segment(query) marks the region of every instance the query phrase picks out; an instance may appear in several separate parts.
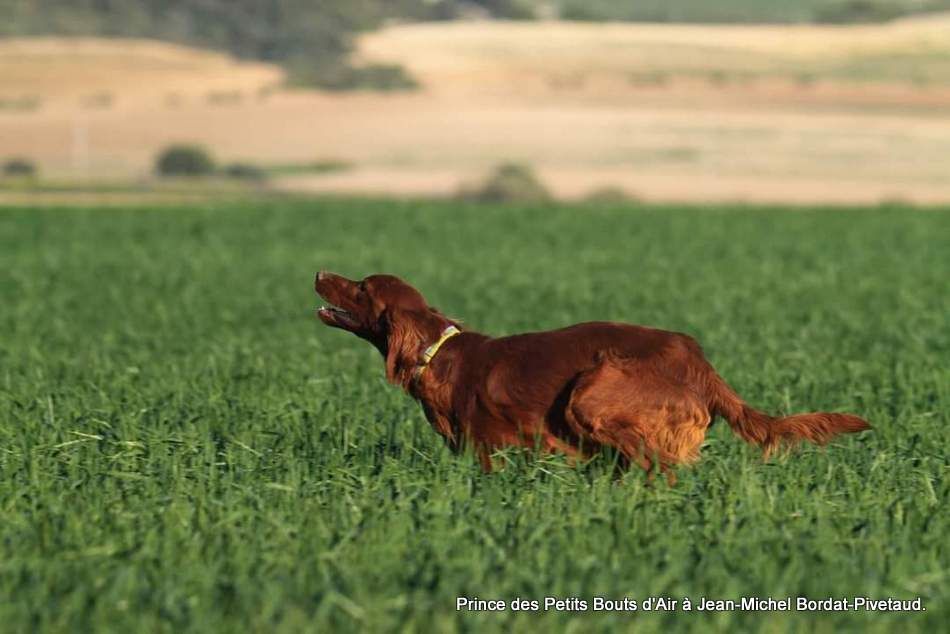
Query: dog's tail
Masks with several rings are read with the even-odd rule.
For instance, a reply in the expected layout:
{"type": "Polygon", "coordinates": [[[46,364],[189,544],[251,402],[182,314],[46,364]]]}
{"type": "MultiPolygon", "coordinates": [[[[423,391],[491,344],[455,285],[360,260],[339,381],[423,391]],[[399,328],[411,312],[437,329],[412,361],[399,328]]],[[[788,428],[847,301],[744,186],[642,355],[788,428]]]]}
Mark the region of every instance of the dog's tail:
{"type": "Polygon", "coordinates": [[[871,429],[870,423],[857,416],[848,414],[821,412],[800,414],[779,418],[773,417],[749,406],[716,374],[711,386],[713,399],[712,410],[727,420],[733,431],[746,441],[761,446],[767,458],[776,448],[782,445],[790,446],[805,440],[821,446],[838,434],[858,432],[871,429]]]}

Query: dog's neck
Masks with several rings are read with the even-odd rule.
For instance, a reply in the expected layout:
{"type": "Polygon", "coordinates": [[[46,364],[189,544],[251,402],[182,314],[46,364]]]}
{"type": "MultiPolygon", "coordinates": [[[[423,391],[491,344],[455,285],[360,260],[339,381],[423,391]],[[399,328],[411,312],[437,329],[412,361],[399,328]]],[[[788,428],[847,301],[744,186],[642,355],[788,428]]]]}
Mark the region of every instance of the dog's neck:
{"type": "MultiPolygon", "coordinates": [[[[425,346],[418,355],[410,377],[402,386],[411,395],[418,400],[428,402],[432,405],[448,398],[454,379],[461,367],[462,351],[467,347],[465,343],[458,343],[478,334],[467,330],[463,331],[457,323],[445,319],[439,326],[419,347],[425,346]]],[[[443,405],[448,405],[447,401],[443,405]]]]}
{"type": "Polygon", "coordinates": [[[458,449],[460,440],[458,422],[453,414],[453,402],[457,379],[462,371],[463,358],[470,342],[466,343],[474,333],[461,331],[451,323],[442,332],[438,339],[428,346],[421,357],[415,377],[404,386],[407,392],[421,403],[427,419],[436,431],[446,439],[450,447],[458,449]],[[458,337],[464,333],[468,337],[458,337]]]}
{"type": "Polygon", "coordinates": [[[461,330],[451,323],[441,333],[438,339],[428,346],[423,352],[413,372],[413,382],[418,383],[431,362],[445,342],[457,335],[461,334],[461,330]]]}

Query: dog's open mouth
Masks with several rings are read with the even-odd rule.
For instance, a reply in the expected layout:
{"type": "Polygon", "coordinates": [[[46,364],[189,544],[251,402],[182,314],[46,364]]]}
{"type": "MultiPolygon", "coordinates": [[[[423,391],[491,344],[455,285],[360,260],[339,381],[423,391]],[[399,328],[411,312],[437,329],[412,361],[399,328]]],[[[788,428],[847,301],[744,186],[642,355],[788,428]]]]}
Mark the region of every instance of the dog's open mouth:
{"type": "Polygon", "coordinates": [[[359,322],[352,313],[338,307],[331,305],[320,307],[317,311],[318,317],[327,325],[352,330],[359,326],[359,322]]]}

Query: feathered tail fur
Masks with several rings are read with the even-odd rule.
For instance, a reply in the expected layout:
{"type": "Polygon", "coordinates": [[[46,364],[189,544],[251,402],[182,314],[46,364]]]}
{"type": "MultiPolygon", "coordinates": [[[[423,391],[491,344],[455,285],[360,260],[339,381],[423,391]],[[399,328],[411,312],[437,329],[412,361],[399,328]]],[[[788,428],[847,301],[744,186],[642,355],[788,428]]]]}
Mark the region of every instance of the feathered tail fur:
{"type": "Polygon", "coordinates": [[[714,400],[713,405],[715,412],[725,418],[734,432],[746,441],[760,446],[767,457],[781,445],[791,446],[803,440],[819,445],[825,444],[838,434],[859,432],[872,428],[868,422],[857,416],[849,414],[821,412],[798,414],[785,417],[774,417],[750,407],[717,375],[713,387],[714,400]]]}

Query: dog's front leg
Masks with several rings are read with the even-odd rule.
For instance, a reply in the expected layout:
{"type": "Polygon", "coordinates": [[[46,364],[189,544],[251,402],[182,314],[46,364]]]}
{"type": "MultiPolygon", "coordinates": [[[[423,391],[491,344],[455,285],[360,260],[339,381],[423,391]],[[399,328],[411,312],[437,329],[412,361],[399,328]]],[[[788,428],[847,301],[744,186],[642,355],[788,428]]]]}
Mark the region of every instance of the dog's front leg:
{"type": "Polygon", "coordinates": [[[479,444],[476,450],[481,468],[484,473],[489,474],[493,472],[493,462],[491,456],[491,448],[483,444],[479,444]]]}

